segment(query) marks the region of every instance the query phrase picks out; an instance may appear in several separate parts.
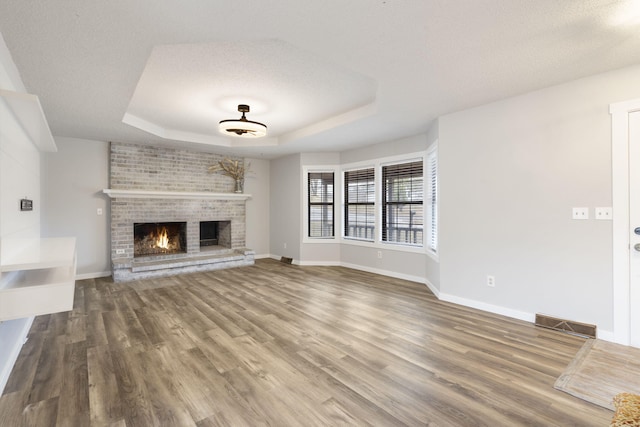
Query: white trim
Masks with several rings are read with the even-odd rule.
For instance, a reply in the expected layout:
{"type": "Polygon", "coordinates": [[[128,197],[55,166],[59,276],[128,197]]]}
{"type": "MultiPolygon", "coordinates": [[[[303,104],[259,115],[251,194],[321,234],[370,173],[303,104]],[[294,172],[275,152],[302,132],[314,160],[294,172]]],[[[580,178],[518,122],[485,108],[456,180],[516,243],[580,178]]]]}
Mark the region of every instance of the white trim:
{"type": "Polygon", "coordinates": [[[1,396],[7,383],[12,370],[23,346],[26,341],[29,331],[35,318],[34,316],[28,318],[19,334],[19,338],[15,341],[13,346],[9,352],[9,357],[5,366],[1,367],[2,371],[0,373],[0,394],[1,396]]]}
{"type": "Polygon", "coordinates": [[[410,253],[427,254],[422,246],[414,245],[405,245],[398,243],[377,241],[352,238],[346,238],[342,237],[339,242],[340,244],[372,248],[388,250],[402,252],[410,253]]]}
{"type": "Polygon", "coordinates": [[[342,266],[342,263],[339,261],[298,261],[294,264],[302,266],[322,266],[335,267],[342,266]]]}
{"type": "Polygon", "coordinates": [[[630,278],[629,215],[629,138],[628,117],[631,112],[640,110],[640,99],[611,104],[609,110],[612,117],[612,183],[613,229],[612,234],[613,246],[612,250],[613,274],[613,341],[620,344],[629,345],[630,341],[630,278]]]}
{"type": "Polygon", "coordinates": [[[101,272],[94,272],[90,273],[76,274],[75,279],[76,280],[82,280],[93,279],[97,278],[108,277],[112,275],[112,271],[105,271],[101,272]]]}
{"type": "Polygon", "coordinates": [[[487,312],[496,314],[533,323],[535,322],[535,314],[518,310],[516,310],[479,301],[464,298],[449,294],[444,294],[440,293],[440,300],[457,304],[487,312]]]}
{"type": "MultiPolygon", "coordinates": [[[[340,263],[340,266],[353,269],[381,275],[410,281],[419,283],[423,284],[427,284],[425,278],[418,276],[409,275],[381,269],[370,267],[347,263],[340,263]]],[[[431,289],[433,285],[426,285],[431,289]]]]}
{"type": "Polygon", "coordinates": [[[109,189],[103,189],[103,193],[107,195],[111,198],[136,198],[159,199],[198,199],[221,200],[246,200],[252,197],[250,194],[238,193],[224,193],[202,192],[183,192],[167,191],[145,190],[131,190],[109,189]]]}
{"type": "MultiPolygon", "coordinates": [[[[410,281],[418,283],[425,284],[438,300],[455,304],[474,309],[523,321],[530,323],[535,323],[535,313],[526,312],[470,299],[464,298],[449,294],[442,293],[426,278],[360,265],[341,262],[323,262],[307,261],[301,262],[294,260],[292,264],[302,266],[339,266],[352,269],[410,281]]],[[[597,338],[607,341],[616,342],[615,335],[612,331],[597,329],[597,338]]],[[[274,256],[271,256],[275,259],[280,259],[274,256]]]]}
{"type": "MultiPolygon", "coordinates": [[[[416,152],[384,157],[340,165],[340,181],[344,183],[344,176],[345,172],[370,168],[374,168],[375,196],[374,223],[375,238],[371,240],[344,236],[344,227],[340,227],[340,232],[335,234],[339,237],[339,244],[348,244],[409,252],[426,254],[429,249],[426,243],[425,228],[423,223],[423,235],[422,244],[418,245],[405,245],[395,242],[382,242],[382,167],[396,164],[421,160],[423,163],[423,187],[424,185],[425,171],[424,167],[426,162],[429,150],[433,149],[434,143],[427,150],[416,152]]],[[[340,216],[341,224],[345,224],[344,212],[345,210],[345,200],[344,185],[341,185],[340,198],[340,216]]],[[[423,200],[423,219],[425,216],[425,206],[423,200]]]]}
{"type": "Polygon", "coordinates": [[[304,165],[302,168],[302,187],[301,192],[302,196],[301,211],[301,232],[303,244],[317,244],[338,243],[340,232],[341,217],[336,212],[339,207],[339,193],[336,191],[341,188],[341,177],[339,165],[304,165]],[[308,236],[308,215],[309,211],[308,204],[308,174],[311,172],[325,172],[334,174],[334,193],[333,197],[334,221],[334,237],[326,237],[316,238],[308,236]]]}

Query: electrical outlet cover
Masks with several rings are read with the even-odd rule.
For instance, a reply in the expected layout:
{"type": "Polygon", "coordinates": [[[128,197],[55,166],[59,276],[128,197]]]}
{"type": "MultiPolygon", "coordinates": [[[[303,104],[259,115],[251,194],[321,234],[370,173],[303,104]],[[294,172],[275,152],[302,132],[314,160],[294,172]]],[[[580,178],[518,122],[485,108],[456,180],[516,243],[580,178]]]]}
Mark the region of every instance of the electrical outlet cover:
{"type": "Polygon", "coordinates": [[[595,219],[598,220],[612,220],[612,207],[596,207],[595,210],[595,219]]]}
{"type": "Polygon", "coordinates": [[[572,211],[572,218],[576,220],[582,220],[589,219],[589,211],[588,207],[574,207],[572,211]]]}

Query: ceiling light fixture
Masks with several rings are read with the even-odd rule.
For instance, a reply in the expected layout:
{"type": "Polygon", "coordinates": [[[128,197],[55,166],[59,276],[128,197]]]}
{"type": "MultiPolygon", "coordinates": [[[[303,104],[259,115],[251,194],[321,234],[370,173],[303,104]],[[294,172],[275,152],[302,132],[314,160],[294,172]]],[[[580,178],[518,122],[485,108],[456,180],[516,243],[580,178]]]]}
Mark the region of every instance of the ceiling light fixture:
{"type": "Polygon", "coordinates": [[[246,118],[245,113],[249,113],[250,109],[249,105],[240,104],[238,107],[238,111],[242,113],[241,119],[235,119],[223,120],[219,122],[219,131],[226,134],[232,134],[239,137],[252,138],[262,137],[266,135],[267,131],[267,126],[259,122],[251,121],[246,118]]]}

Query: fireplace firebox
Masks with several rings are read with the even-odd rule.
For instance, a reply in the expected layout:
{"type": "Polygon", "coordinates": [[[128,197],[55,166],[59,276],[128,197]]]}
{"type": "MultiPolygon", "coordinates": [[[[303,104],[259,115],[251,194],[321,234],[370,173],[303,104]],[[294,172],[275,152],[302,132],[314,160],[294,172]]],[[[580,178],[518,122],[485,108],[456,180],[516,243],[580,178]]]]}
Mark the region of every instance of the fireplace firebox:
{"type": "Polygon", "coordinates": [[[200,246],[203,247],[210,246],[214,246],[218,245],[218,221],[201,221],[200,224],[200,246]]]}
{"type": "Polygon", "coordinates": [[[187,222],[159,222],[157,223],[134,223],[134,257],[157,255],[165,255],[181,253],[186,253],[187,249],[186,240],[187,222]]]}
{"type": "Polygon", "coordinates": [[[200,250],[203,251],[215,250],[221,247],[224,248],[231,248],[231,221],[200,221],[200,250]]]}

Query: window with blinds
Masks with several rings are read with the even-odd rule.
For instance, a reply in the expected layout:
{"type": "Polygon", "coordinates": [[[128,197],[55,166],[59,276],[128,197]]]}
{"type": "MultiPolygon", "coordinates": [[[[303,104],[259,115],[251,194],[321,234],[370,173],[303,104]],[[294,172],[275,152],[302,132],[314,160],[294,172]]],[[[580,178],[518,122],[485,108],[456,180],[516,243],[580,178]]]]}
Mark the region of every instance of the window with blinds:
{"type": "Polygon", "coordinates": [[[308,236],[312,238],[328,238],[334,236],[334,172],[308,172],[308,236]]]}
{"type": "Polygon", "coordinates": [[[382,166],[382,241],[416,245],[423,245],[424,218],[423,209],[423,160],[412,162],[382,166]]]}
{"type": "Polygon", "coordinates": [[[345,200],[344,207],[344,237],[353,238],[367,240],[374,240],[375,220],[375,179],[374,168],[367,168],[358,170],[346,171],[344,174],[344,196],[345,200]]]}
{"type": "Polygon", "coordinates": [[[427,229],[428,229],[427,244],[428,248],[434,252],[437,252],[438,246],[438,205],[437,207],[438,198],[437,194],[438,190],[437,180],[438,172],[438,165],[437,148],[433,148],[428,154],[427,159],[427,169],[426,205],[427,229]]]}

